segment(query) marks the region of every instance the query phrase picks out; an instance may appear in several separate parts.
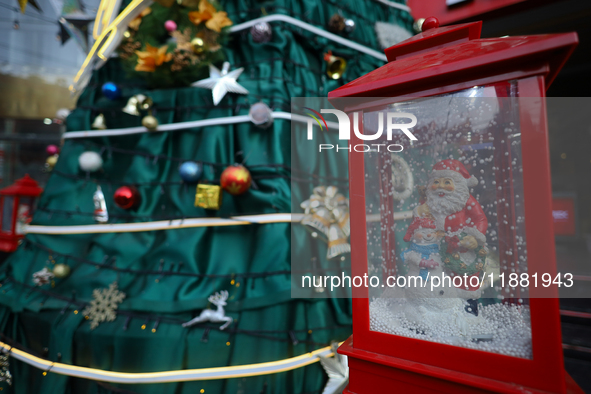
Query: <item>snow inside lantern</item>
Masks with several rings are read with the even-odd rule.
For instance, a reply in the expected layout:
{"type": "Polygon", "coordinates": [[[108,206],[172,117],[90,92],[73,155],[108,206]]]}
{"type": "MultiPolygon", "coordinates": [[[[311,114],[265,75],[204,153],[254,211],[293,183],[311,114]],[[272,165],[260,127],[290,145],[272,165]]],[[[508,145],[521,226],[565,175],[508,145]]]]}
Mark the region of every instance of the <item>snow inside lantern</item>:
{"type": "Polygon", "coordinates": [[[437,97],[396,103],[377,110],[364,112],[365,134],[375,134],[379,128],[379,118],[384,112],[413,113],[418,120],[412,132],[417,141],[411,141],[399,130],[389,142],[385,134],[375,143],[403,146],[402,152],[370,151],[365,153],[365,177],[366,215],[373,218],[394,217],[395,213],[405,212],[407,220],[397,222],[395,226],[385,226],[385,220],[367,221],[368,275],[383,275],[383,281],[390,280],[386,287],[370,287],[370,330],[526,358],[532,357],[530,320],[527,289],[509,286],[509,274],[527,273],[527,255],[524,220],[523,175],[518,113],[510,96],[515,90],[514,84],[503,83],[492,86],[476,87],[437,97]],[[400,177],[399,162],[405,163],[416,189],[405,198],[394,195],[396,179],[400,177]],[[394,241],[397,253],[390,255],[384,251],[384,244],[390,239],[394,241]]]}

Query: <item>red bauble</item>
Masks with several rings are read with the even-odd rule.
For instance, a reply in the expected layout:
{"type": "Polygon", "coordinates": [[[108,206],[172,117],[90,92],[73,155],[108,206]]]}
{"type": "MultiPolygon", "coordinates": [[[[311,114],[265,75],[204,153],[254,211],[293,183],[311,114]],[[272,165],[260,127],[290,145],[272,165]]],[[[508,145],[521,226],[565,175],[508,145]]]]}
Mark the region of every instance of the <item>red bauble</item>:
{"type": "Polygon", "coordinates": [[[227,167],[223,172],[221,176],[220,181],[221,187],[229,193],[233,195],[238,195],[242,194],[248,190],[251,186],[252,178],[250,173],[244,166],[240,165],[233,165],[227,167]]]}
{"type": "Polygon", "coordinates": [[[138,191],[135,187],[131,186],[122,186],[115,191],[113,198],[117,206],[123,209],[130,209],[135,208],[140,205],[141,197],[138,191]]]}

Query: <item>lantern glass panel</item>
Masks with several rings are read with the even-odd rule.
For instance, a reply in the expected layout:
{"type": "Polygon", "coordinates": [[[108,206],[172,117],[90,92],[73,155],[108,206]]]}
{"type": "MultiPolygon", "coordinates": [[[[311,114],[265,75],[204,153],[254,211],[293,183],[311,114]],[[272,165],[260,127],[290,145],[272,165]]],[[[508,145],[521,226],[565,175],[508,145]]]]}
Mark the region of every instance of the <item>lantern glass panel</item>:
{"type": "Polygon", "coordinates": [[[35,199],[32,197],[20,197],[18,206],[17,217],[15,232],[20,235],[25,234],[25,226],[31,222],[33,210],[33,206],[35,199]]]}
{"type": "Polygon", "coordinates": [[[12,232],[12,225],[14,196],[4,196],[3,199],[2,225],[2,232],[12,232]]]}
{"type": "MultiPolygon", "coordinates": [[[[370,330],[525,358],[531,358],[531,328],[526,285],[520,281],[520,274],[528,272],[525,227],[519,110],[515,83],[506,83],[495,86],[476,87],[446,95],[400,102],[364,111],[364,135],[379,135],[380,117],[392,112],[416,115],[417,123],[411,130],[417,140],[412,141],[402,130],[394,130],[390,140],[384,131],[379,139],[365,142],[375,144],[364,154],[368,263],[368,276],[380,279],[369,284],[370,330]]],[[[402,115],[398,123],[409,123],[402,115]]]]}

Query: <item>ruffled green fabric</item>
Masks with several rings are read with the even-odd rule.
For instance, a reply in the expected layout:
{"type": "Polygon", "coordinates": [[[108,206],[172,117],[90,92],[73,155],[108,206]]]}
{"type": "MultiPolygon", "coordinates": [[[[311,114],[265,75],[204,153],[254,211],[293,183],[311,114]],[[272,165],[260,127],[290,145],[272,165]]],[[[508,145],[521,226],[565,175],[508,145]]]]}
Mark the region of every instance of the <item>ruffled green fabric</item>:
{"type": "MultiPolygon", "coordinates": [[[[348,299],[291,299],[290,274],[280,273],[290,270],[290,248],[299,248],[309,236],[299,225],[294,225],[295,243],[290,245],[290,223],[141,232],[70,235],[28,235],[24,243],[0,269],[0,322],[3,334],[26,346],[32,352],[53,361],[122,372],[148,372],[258,363],[293,357],[346,338],[351,334],[351,305],[348,299]],[[107,288],[115,280],[126,296],[117,319],[91,330],[78,305],[91,301],[93,289],[107,288]],[[231,295],[225,312],[235,320],[226,332],[217,330],[215,324],[198,325],[188,329],[180,325],[208,307],[207,296],[224,289],[231,295]],[[33,288],[32,273],[52,265],[51,260],[71,266],[71,275],[41,288],[33,288]],[[176,271],[228,277],[205,277],[132,273],[123,271],[176,271]],[[90,261],[108,265],[96,267],[90,261]]],[[[40,200],[32,224],[59,226],[94,224],[92,195],[99,183],[104,191],[111,223],[141,222],[174,218],[225,217],[236,215],[291,212],[291,137],[289,121],[276,119],[272,127],[264,130],[249,123],[115,137],[66,140],[60,158],[40,200]],[[256,187],[241,196],[224,195],[222,208],[215,212],[194,207],[195,186],[181,184],[176,162],[157,155],[214,163],[205,167],[204,180],[216,183],[225,165],[243,161],[254,176],[256,187]],[[118,186],[135,183],[141,195],[142,203],[134,212],[117,208],[111,196],[118,186]],[[100,153],[105,161],[102,171],[88,175],[79,169],[78,156],[89,149],[100,153]],[[119,150],[139,151],[145,155],[125,154],[119,150]]],[[[277,111],[290,111],[290,97],[325,96],[328,92],[382,65],[378,60],[283,23],[272,23],[274,37],[270,43],[254,43],[248,31],[232,34],[224,53],[233,68],[246,68],[238,80],[251,94],[244,96],[229,93],[218,106],[213,106],[210,90],[189,87],[146,91],[141,81],[127,79],[116,58],[95,72],[68,120],[68,131],[88,130],[97,114],[104,114],[108,128],[139,127],[142,119],[120,112],[128,97],[141,92],[153,98],[156,118],[162,124],[247,114],[251,105],[261,100],[277,111]],[[328,79],[323,54],[329,50],[347,60],[348,67],[342,80],[328,79]],[[100,86],[110,80],[122,87],[123,98],[111,102],[101,95],[100,86]]],[[[41,371],[11,359],[14,382],[12,387],[4,386],[5,393],[108,393],[109,386],[140,393],[228,393],[320,393],[327,378],[319,364],[267,376],[197,382],[138,385],[105,384],[49,373],[44,378],[41,371]]],[[[408,13],[387,7],[376,1],[254,1],[224,1],[222,5],[236,25],[266,13],[284,13],[323,28],[337,10],[356,21],[357,28],[349,38],[379,50],[374,30],[375,20],[388,21],[409,29],[412,19],[408,13]]],[[[318,182],[304,174],[298,174],[300,188],[294,191],[297,202],[307,199],[318,182]]],[[[317,246],[319,265],[326,268],[325,247],[317,246]]],[[[340,184],[340,191],[347,194],[347,184],[340,184]]]]}

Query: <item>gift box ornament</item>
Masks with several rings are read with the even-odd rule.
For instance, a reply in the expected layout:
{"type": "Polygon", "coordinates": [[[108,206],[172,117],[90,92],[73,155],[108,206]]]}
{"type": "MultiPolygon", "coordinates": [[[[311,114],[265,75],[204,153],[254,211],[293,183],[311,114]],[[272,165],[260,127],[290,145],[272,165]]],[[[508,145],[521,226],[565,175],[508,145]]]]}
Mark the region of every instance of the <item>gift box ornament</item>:
{"type": "Polygon", "coordinates": [[[223,193],[221,187],[216,185],[199,184],[196,189],[195,204],[196,207],[200,207],[206,209],[220,209],[222,202],[222,197],[223,193]]]}

